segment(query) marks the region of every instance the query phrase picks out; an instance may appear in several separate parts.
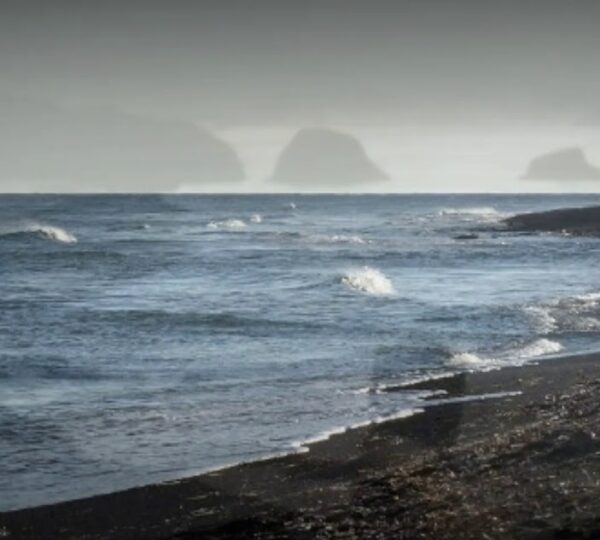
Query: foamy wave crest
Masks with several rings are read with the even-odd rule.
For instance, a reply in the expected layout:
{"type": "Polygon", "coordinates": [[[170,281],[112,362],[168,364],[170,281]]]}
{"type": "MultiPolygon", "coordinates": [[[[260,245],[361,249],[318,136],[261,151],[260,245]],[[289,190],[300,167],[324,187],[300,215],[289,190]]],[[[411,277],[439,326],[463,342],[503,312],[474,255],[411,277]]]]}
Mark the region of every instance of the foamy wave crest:
{"type": "Polygon", "coordinates": [[[495,357],[491,357],[481,356],[475,353],[469,352],[461,352],[454,354],[446,361],[446,365],[450,367],[472,369],[476,370],[490,368],[496,368],[513,365],[521,365],[526,362],[533,359],[558,353],[563,350],[563,346],[558,342],[542,338],[521,347],[508,349],[495,357]]]}
{"type": "Polygon", "coordinates": [[[312,241],[320,243],[339,243],[356,244],[360,245],[369,243],[367,241],[358,235],[350,235],[337,234],[333,235],[313,235],[308,238],[312,241]]]}
{"type": "Polygon", "coordinates": [[[241,230],[246,228],[246,224],[243,220],[237,219],[229,219],[221,221],[212,221],[206,226],[210,229],[219,230],[241,230]]]}
{"type": "Polygon", "coordinates": [[[530,344],[515,352],[518,357],[522,359],[529,359],[552,354],[555,354],[563,350],[563,346],[559,342],[541,338],[530,344]]]}
{"type": "Polygon", "coordinates": [[[548,334],[554,332],[558,327],[558,322],[554,316],[553,316],[549,307],[539,306],[526,306],[524,310],[536,332],[542,334],[548,334]]]}
{"type": "Polygon", "coordinates": [[[377,269],[366,266],[359,269],[349,271],[341,277],[341,283],[353,290],[373,295],[382,296],[395,294],[395,290],[391,281],[381,272],[377,269]]]}
{"type": "Polygon", "coordinates": [[[590,293],[556,299],[535,305],[525,306],[523,309],[535,331],[541,334],[580,332],[588,333],[600,331],[600,293],[592,292],[590,293]]]}
{"type": "Polygon", "coordinates": [[[447,361],[446,364],[451,367],[459,367],[476,368],[476,367],[489,365],[494,363],[494,360],[481,357],[473,353],[465,352],[453,354],[447,361]]]}
{"type": "Polygon", "coordinates": [[[262,223],[263,219],[261,215],[262,214],[255,213],[250,217],[250,221],[253,223],[258,224],[262,223]]]}
{"type": "Polygon", "coordinates": [[[476,220],[490,222],[500,221],[503,218],[507,216],[507,214],[500,212],[492,207],[465,207],[463,208],[445,208],[439,211],[437,215],[444,216],[452,216],[460,218],[464,220],[471,221],[476,220]]]}
{"type": "Polygon", "coordinates": [[[77,242],[77,238],[72,234],[66,230],[56,226],[34,223],[30,223],[14,227],[6,227],[0,228],[0,237],[10,237],[26,235],[29,236],[35,236],[43,239],[66,244],[73,244],[77,242]]]}

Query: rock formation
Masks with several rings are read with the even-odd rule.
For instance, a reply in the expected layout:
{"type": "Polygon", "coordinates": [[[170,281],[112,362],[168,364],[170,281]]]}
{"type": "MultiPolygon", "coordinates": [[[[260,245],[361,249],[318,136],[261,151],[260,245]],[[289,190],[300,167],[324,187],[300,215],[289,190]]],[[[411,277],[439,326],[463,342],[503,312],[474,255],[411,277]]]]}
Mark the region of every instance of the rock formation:
{"type": "Polygon", "coordinates": [[[216,184],[237,182],[243,179],[243,169],[239,158],[231,147],[207,131],[186,122],[153,119],[112,109],[86,108],[74,109],[59,107],[43,102],[15,99],[0,99],[0,136],[3,142],[0,152],[0,191],[17,191],[6,182],[14,182],[25,191],[173,192],[183,184],[187,186],[201,186],[209,182],[216,184]]]}
{"type": "Polygon", "coordinates": [[[535,180],[600,180],[600,169],[593,166],[588,162],[584,153],[580,148],[566,148],[543,155],[536,158],[530,163],[524,178],[535,180]]]}
{"type": "Polygon", "coordinates": [[[575,208],[562,209],[517,215],[505,220],[505,224],[512,230],[525,231],[538,231],[561,232],[576,235],[600,235],[600,206],[575,208]]]}
{"type": "Polygon", "coordinates": [[[275,182],[298,188],[314,188],[329,187],[338,188],[376,181],[386,180],[387,176],[370,160],[360,142],[353,136],[325,129],[303,129],[296,134],[280,156],[277,162],[272,179],[275,182]]]}

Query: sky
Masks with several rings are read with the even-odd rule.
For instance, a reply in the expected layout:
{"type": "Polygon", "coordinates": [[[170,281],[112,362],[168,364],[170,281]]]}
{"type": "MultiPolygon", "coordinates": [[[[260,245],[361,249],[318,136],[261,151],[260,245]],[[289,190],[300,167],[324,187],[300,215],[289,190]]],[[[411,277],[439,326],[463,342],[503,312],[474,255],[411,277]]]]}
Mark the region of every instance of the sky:
{"type": "MultiPolygon", "coordinates": [[[[534,154],[565,146],[582,146],[591,160],[600,163],[600,3],[596,0],[369,0],[303,0],[93,1],[0,1],[0,110],[18,110],[33,124],[40,109],[58,108],[71,117],[106,110],[138,125],[142,118],[169,125],[165,133],[186,132],[190,124],[207,130],[232,147],[243,163],[247,178],[245,183],[194,182],[188,176],[173,189],[240,191],[267,191],[275,189],[266,182],[279,152],[299,128],[319,126],[342,130],[358,137],[372,158],[387,172],[391,181],[365,190],[406,191],[480,191],[595,190],[588,185],[521,184],[518,177],[534,154]]],[[[13,167],[0,171],[0,191],[24,189],[102,190],[102,175],[86,180],[29,178],[33,172],[13,167]]],[[[4,113],[0,134],[6,140],[18,119],[4,113]]],[[[135,175],[127,168],[131,190],[144,190],[143,174],[135,175]]],[[[23,146],[11,146],[11,154],[37,155],[24,136],[23,146]]],[[[116,183],[105,166],[107,190],[116,183]]]]}

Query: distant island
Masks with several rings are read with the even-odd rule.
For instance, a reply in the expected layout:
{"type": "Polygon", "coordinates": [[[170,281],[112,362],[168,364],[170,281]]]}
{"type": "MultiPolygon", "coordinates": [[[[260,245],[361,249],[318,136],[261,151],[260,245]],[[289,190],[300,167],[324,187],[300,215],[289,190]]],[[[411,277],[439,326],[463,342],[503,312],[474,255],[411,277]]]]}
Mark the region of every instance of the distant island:
{"type": "Polygon", "coordinates": [[[533,180],[596,180],[600,179],[600,170],[589,163],[582,149],[573,147],[562,149],[539,156],[532,160],[523,178],[533,180]]]}
{"type": "Polygon", "coordinates": [[[369,158],[360,141],[351,135],[327,129],[314,129],[301,129],[282,152],[276,164],[272,178],[274,182],[300,188],[345,187],[370,182],[387,180],[387,175],[369,158]]]}
{"type": "Polygon", "coordinates": [[[190,122],[158,119],[130,113],[113,108],[84,107],[70,108],[55,105],[47,102],[0,95],[0,135],[2,142],[0,149],[0,176],[11,180],[16,189],[25,191],[106,192],[172,192],[183,186],[236,183],[244,179],[244,171],[240,159],[231,146],[214,135],[190,122]]]}

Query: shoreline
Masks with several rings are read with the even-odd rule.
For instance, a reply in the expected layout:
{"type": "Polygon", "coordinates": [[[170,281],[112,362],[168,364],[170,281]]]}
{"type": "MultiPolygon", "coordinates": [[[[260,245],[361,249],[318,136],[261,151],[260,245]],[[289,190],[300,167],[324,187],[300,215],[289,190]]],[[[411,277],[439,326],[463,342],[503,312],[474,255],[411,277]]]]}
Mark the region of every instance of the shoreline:
{"type": "MultiPolygon", "coordinates": [[[[459,509],[470,497],[466,492],[453,513],[442,501],[429,501],[458,477],[474,482],[468,467],[448,466],[448,459],[468,453],[473,446],[482,447],[474,461],[507,457],[494,445],[508,437],[509,451],[531,444],[534,457],[545,435],[558,430],[562,434],[545,442],[550,450],[566,436],[569,442],[569,426],[560,418],[561,397],[572,395],[586,403],[590,413],[586,427],[581,407],[572,411],[580,426],[573,434],[579,442],[539,478],[559,477],[565,463],[572,472],[569,454],[578,455],[578,447],[590,448],[584,457],[591,460],[586,472],[600,487],[600,458],[596,470],[593,455],[600,454],[600,442],[596,441],[592,420],[600,420],[600,353],[586,354],[554,357],[521,366],[483,372],[463,373],[401,386],[386,391],[418,390],[439,393],[423,400],[422,410],[408,416],[351,428],[305,445],[309,450],[234,465],[195,476],[77,500],[0,513],[0,538],[205,538],[246,538],[260,535],[265,538],[338,537],[360,538],[381,535],[389,538],[403,533],[405,538],[446,538],[454,530],[455,538],[478,538],[477,529],[453,528],[472,516],[474,508],[462,515],[459,509]],[[513,441],[518,436],[531,439],[523,443],[513,441]],[[437,477],[433,486],[428,482],[430,474],[437,477]],[[548,420],[545,431],[538,417],[548,420]]],[[[518,490],[505,488],[498,501],[483,505],[487,521],[477,511],[478,519],[490,538],[502,537],[501,532],[516,526],[515,539],[525,530],[560,530],[559,516],[528,526],[514,522],[518,512],[506,517],[501,504],[518,496],[518,490]]],[[[595,517],[587,508],[580,514],[593,522],[600,535],[600,509],[595,517]]]]}

